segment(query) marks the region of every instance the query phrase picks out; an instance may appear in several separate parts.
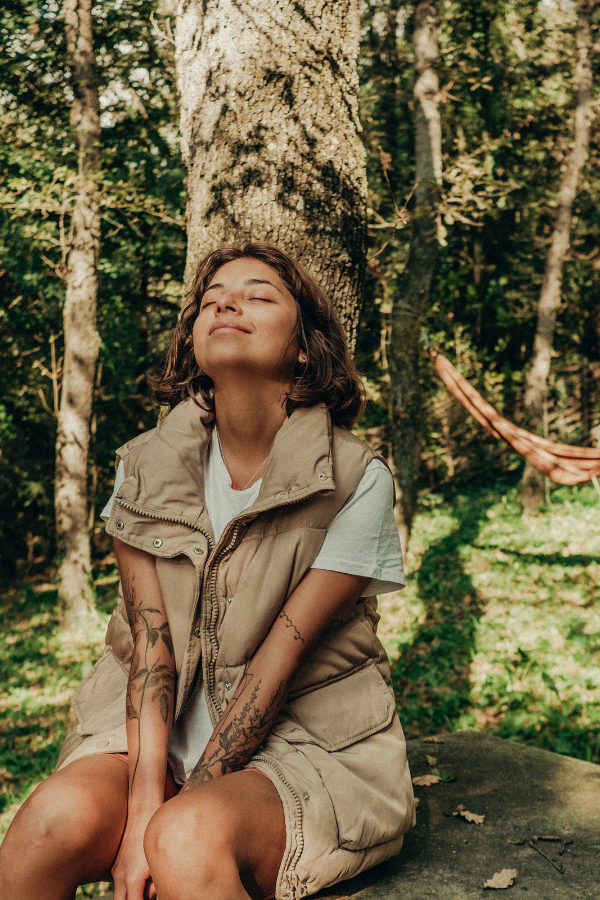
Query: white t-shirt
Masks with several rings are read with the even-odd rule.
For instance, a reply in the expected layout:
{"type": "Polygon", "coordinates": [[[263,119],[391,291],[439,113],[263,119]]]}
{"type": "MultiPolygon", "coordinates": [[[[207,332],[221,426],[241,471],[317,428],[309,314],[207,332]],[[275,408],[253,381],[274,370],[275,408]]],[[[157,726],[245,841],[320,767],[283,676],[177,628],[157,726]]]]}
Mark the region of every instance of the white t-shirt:
{"type": "MultiPolygon", "coordinates": [[[[405,584],[399,536],[393,513],[393,484],[390,472],[380,460],[374,459],[369,463],[353,496],[330,523],[321,549],[313,564],[313,568],[371,577],[363,596],[371,596],[401,589],[405,584]]],[[[205,497],[208,515],[217,542],[230,521],[254,503],[260,490],[261,480],[244,491],[234,490],[231,485],[231,479],[222,458],[215,429],[213,433],[205,465],[205,497]]],[[[183,783],[187,780],[210,738],[213,731],[199,672],[194,695],[185,712],[173,727],[169,743],[169,760],[176,782],[183,783]]],[[[108,520],[117,492],[124,480],[124,469],[122,461],[117,470],[113,494],[101,514],[101,518],[108,520]]]]}

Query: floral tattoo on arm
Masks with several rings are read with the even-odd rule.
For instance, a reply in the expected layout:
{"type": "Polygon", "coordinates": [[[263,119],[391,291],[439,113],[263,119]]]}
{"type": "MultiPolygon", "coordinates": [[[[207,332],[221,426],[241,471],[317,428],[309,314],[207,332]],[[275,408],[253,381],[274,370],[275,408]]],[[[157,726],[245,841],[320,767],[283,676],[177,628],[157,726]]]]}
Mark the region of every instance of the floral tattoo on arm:
{"type": "Polygon", "coordinates": [[[207,748],[199,760],[185,786],[184,790],[190,789],[213,779],[212,770],[219,766],[222,775],[242,769],[256,749],[263,741],[267,735],[275,715],[285,695],[286,681],[282,680],[273,691],[264,708],[259,700],[261,681],[254,683],[255,677],[252,673],[246,672],[235,695],[217,726],[215,738],[218,734],[218,747],[212,751],[207,748]]]}
{"type": "Polygon", "coordinates": [[[141,723],[142,707],[149,697],[151,702],[158,702],[163,723],[167,724],[172,708],[175,681],[173,667],[157,661],[152,662],[149,658],[149,652],[160,641],[168,652],[169,659],[173,661],[173,647],[168,622],[163,612],[150,606],[145,606],[143,600],[137,600],[134,575],[124,591],[126,608],[134,643],[134,652],[130,670],[127,690],[126,707],[127,719],[138,721],[138,751],[130,782],[131,791],[140,759],[141,723]]]}

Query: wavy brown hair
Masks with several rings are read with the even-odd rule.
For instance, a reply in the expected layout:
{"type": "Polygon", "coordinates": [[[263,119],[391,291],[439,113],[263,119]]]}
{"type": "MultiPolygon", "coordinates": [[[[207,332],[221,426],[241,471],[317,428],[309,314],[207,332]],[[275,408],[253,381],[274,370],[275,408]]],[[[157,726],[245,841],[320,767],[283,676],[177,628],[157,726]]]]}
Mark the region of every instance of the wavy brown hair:
{"type": "Polygon", "coordinates": [[[286,401],[286,411],[289,417],[294,409],[311,407],[322,401],[327,406],[334,424],[351,428],[363,407],[363,387],[348,348],[346,337],[336,312],[321,287],[292,257],[275,246],[264,242],[249,242],[240,247],[230,246],[216,249],[201,260],[190,292],[190,301],[181,314],[168,351],[164,371],[160,377],[150,379],[157,401],[172,408],[190,396],[201,401],[203,407],[214,410],[213,381],[199,367],[194,355],[192,330],[200,309],[201,300],[212,278],[224,264],[242,258],[258,259],[274,269],[295,299],[297,310],[296,325],[283,357],[292,343],[305,352],[308,361],[304,364],[296,363],[286,401]]]}

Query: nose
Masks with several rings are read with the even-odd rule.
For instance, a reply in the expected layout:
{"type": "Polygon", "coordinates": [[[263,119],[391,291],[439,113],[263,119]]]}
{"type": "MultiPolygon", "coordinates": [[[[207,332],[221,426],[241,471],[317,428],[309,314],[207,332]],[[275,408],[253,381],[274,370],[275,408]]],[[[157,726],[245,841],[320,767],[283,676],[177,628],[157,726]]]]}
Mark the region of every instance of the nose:
{"type": "Polygon", "coordinates": [[[240,305],[234,292],[228,292],[217,297],[216,302],[215,312],[219,314],[228,311],[236,313],[240,311],[240,305]]]}

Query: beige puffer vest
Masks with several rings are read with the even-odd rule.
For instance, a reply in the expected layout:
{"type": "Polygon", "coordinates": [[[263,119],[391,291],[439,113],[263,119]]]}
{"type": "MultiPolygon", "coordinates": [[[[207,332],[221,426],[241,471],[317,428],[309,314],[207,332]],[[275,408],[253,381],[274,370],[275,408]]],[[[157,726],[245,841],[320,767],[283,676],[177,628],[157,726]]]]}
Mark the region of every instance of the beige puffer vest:
{"type": "MultiPolygon", "coordinates": [[[[256,502],[228,525],[216,545],[204,503],[204,460],[211,433],[209,416],[190,400],[180,403],[159,428],[138,437],[117,451],[127,473],[107,523],[108,533],[155,556],[158,576],[173,639],[177,676],[175,718],[179,717],[193,694],[199,662],[202,666],[203,686],[213,724],[217,722],[242,677],[246,665],[267,634],[280,609],[316,558],[330,522],[353,494],[373,453],[349,432],[333,426],[324,405],[294,412],[277,433],[256,502]]],[[[396,716],[386,654],[376,635],[376,598],[362,598],[348,615],[332,623],[298,670],[269,737],[250,764],[268,774],[280,793],[286,816],[287,846],[276,889],[279,900],[300,897],[350,876],[399,852],[403,834],[414,822],[414,805],[401,728],[396,716]]],[[[77,690],[72,702],[78,720],[63,745],[58,766],[97,752],[126,752],[125,697],[132,642],[122,596],[108,626],[104,655],[77,690]]]]}

